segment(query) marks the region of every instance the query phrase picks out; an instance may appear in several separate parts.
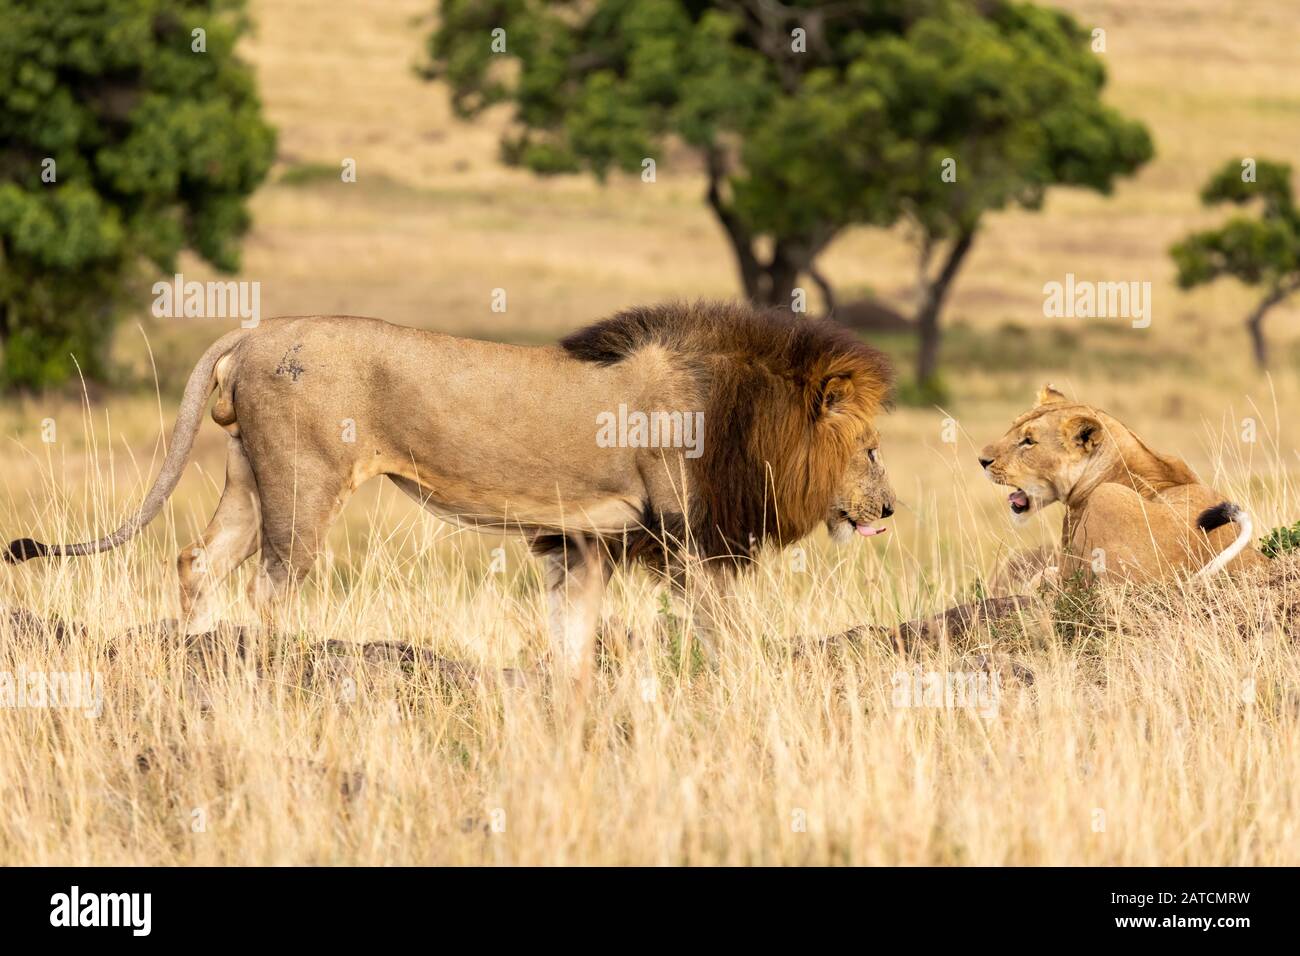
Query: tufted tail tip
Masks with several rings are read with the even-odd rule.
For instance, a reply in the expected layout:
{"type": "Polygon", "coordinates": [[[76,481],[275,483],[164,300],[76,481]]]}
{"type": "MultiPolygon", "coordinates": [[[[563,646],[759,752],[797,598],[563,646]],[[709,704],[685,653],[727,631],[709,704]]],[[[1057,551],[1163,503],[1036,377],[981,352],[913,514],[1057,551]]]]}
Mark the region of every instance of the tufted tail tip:
{"type": "Polygon", "coordinates": [[[1238,506],[1230,502],[1223,502],[1205,510],[1198,516],[1197,525],[1200,529],[1206,532],[1212,531],[1224,525],[1237,520],[1241,510],[1238,506]]]}
{"type": "Polygon", "coordinates": [[[10,542],[3,555],[5,562],[9,564],[17,564],[33,558],[44,557],[50,553],[47,545],[29,538],[20,538],[10,542]]]}

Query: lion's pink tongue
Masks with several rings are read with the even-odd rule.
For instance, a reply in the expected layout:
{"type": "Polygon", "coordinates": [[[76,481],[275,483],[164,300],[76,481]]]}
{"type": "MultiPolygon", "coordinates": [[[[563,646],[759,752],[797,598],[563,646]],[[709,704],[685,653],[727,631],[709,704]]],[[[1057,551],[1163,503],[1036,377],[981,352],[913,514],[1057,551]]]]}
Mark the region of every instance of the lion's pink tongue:
{"type": "Polygon", "coordinates": [[[1013,505],[1022,508],[1027,508],[1030,503],[1027,493],[1021,490],[1017,490],[1008,496],[1009,502],[1013,505]]]}
{"type": "Polygon", "coordinates": [[[885,533],[888,529],[884,527],[878,527],[863,523],[855,525],[857,533],[864,536],[873,536],[885,533]]]}

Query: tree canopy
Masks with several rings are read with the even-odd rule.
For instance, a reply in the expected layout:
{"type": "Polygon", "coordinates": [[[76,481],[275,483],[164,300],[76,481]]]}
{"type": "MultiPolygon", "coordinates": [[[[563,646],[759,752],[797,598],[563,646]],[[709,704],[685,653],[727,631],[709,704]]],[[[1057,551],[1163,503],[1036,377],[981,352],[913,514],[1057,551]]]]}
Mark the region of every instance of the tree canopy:
{"type": "Polygon", "coordinates": [[[46,0],[40,3],[0,0],[0,307],[0,383],[10,387],[54,384],[73,372],[73,355],[87,374],[103,374],[105,351],[117,310],[147,267],[172,272],[179,251],[189,247],[220,270],[233,270],[239,265],[238,239],[250,223],[244,200],[265,177],[274,153],[274,133],[262,119],[252,71],[234,55],[234,46],[246,26],[238,0],[46,0]]]}
{"type": "Polygon", "coordinates": [[[698,2],[687,0],[599,0],[589,3],[543,3],[538,0],[442,0],[440,23],[429,40],[429,75],[447,80],[457,112],[471,117],[500,102],[513,104],[514,124],[501,141],[504,159],[541,173],[639,171],[675,140],[697,152],[707,180],[705,196],[732,245],[745,294],[763,303],[788,305],[800,274],[809,275],[833,304],[833,287],[816,269],[817,255],[846,228],[910,223],[917,242],[922,346],[917,375],[930,380],[936,371],[940,309],[986,212],[1013,205],[1038,209],[1049,186],[1073,185],[1105,192],[1153,155],[1147,130],[1100,101],[1105,72],[1093,49],[1094,37],[1066,13],[1022,3],[957,0],[842,0],[698,2]]]}
{"type": "Polygon", "coordinates": [[[1225,204],[1256,207],[1257,216],[1237,215],[1218,228],[1193,233],[1171,247],[1180,287],[1189,289],[1226,276],[1263,290],[1263,294],[1246,319],[1256,361],[1260,368],[1268,367],[1269,351],[1263,326],[1267,312],[1300,288],[1300,210],[1295,205],[1291,183],[1291,166],[1282,162],[1237,158],[1230,160],[1209,178],[1200,196],[1206,206],[1225,204]]]}

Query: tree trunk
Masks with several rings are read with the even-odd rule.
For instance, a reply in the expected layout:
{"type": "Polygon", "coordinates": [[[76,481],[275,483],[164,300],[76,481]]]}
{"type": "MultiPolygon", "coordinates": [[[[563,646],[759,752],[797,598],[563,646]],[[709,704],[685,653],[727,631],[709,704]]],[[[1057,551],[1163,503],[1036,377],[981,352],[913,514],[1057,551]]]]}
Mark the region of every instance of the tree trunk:
{"type": "Polygon", "coordinates": [[[932,279],[923,279],[923,299],[917,315],[917,321],[920,339],[916,372],[918,386],[923,386],[932,381],[937,374],[941,337],[940,316],[948,291],[963,261],[973,244],[975,230],[973,227],[960,233],[950,249],[941,271],[932,279]]]}
{"type": "Polygon", "coordinates": [[[922,384],[932,381],[937,372],[940,346],[939,307],[932,293],[927,292],[926,299],[917,315],[919,346],[916,374],[917,382],[922,384]]]}
{"type": "Polygon", "coordinates": [[[791,308],[794,290],[804,263],[791,253],[786,242],[778,239],[774,245],[771,258],[765,269],[765,286],[762,299],[758,300],[762,305],[791,308]]]}
{"type": "Polygon", "coordinates": [[[1263,323],[1264,313],[1263,309],[1257,309],[1249,318],[1247,324],[1251,336],[1253,352],[1256,363],[1260,370],[1266,370],[1269,364],[1268,345],[1263,332],[1263,323]]]}
{"type": "Polygon", "coordinates": [[[753,236],[722,198],[721,183],[725,173],[725,162],[719,150],[713,149],[705,153],[708,176],[707,202],[722,226],[732,247],[738,265],[742,287],[747,297],[756,302],[763,293],[762,280],[764,270],[753,250],[753,236]]]}
{"type": "Polygon", "coordinates": [[[1267,311],[1285,298],[1288,291],[1277,285],[1259,302],[1247,318],[1246,325],[1251,337],[1254,358],[1260,370],[1266,370],[1269,362],[1269,351],[1263,328],[1263,322],[1267,311]]]}
{"type": "MultiPolygon", "coordinates": [[[[725,160],[719,150],[713,149],[705,153],[708,176],[707,202],[722,226],[735,255],[742,287],[747,298],[758,305],[791,308],[793,293],[801,272],[810,271],[813,260],[835,234],[834,229],[812,237],[776,239],[769,261],[761,262],[755,250],[755,237],[723,197],[721,187],[726,174],[725,160]]],[[[833,306],[829,285],[815,273],[811,273],[827,298],[828,308],[833,306]]]]}
{"type": "Polygon", "coordinates": [[[825,313],[827,318],[833,318],[836,310],[836,302],[832,285],[818,269],[810,265],[806,272],[822,293],[825,305],[825,313]]]}

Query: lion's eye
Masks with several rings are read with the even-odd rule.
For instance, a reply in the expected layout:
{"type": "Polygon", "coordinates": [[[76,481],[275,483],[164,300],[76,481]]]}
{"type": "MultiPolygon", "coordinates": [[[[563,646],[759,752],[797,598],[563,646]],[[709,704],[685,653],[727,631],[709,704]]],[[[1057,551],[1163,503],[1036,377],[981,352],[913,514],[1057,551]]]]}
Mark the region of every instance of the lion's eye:
{"type": "Polygon", "coordinates": [[[1022,439],[1020,443],[1021,446],[1031,446],[1037,443],[1035,441],[1032,437],[1027,436],[1022,439]]]}
{"type": "Polygon", "coordinates": [[[868,456],[870,461],[874,463],[878,463],[879,459],[877,449],[873,448],[868,450],[868,456]]]}

